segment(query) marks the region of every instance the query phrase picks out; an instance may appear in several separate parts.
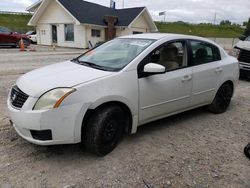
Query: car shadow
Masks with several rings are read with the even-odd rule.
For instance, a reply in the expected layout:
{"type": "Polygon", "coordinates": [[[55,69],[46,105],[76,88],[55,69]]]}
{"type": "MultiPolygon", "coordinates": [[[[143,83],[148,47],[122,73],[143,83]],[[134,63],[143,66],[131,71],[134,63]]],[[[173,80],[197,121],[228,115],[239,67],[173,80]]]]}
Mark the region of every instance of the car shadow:
{"type": "Polygon", "coordinates": [[[156,131],[162,131],[162,130],[170,128],[172,126],[176,126],[176,124],[181,124],[179,123],[185,122],[190,119],[194,118],[194,116],[201,116],[206,114],[209,113],[208,110],[205,109],[205,107],[200,107],[202,108],[199,108],[191,110],[178,114],[171,116],[155,121],[143,125],[139,127],[138,128],[137,132],[135,135],[131,135],[132,137],[143,136],[141,135],[151,134],[156,131]]]}

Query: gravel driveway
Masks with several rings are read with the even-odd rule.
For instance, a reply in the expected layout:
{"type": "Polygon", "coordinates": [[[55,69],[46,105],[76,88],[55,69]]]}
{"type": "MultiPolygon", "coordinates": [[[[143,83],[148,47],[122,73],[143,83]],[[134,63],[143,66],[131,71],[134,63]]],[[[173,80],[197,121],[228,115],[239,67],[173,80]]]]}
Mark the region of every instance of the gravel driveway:
{"type": "Polygon", "coordinates": [[[15,187],[42,187],[46,188],[55,187],[70,188],[79,187],[136,187],[140,188],[155,187],[192,187],[203,188],[207,187],[216,188],[250,188],[250,161],[243,154],[243,148],[250,140],[250,82],[240,81],[228,112],[220,115],[211,114],[202,108],[187,112],[140,127],[137,134],[125,137],[118,147],[110,154],[102,158],[90,154],[84,151],[80,144],[59,146],[45,147],[38,146],[28,143],[17,135],[9,123],[6,105],[6,97],[11,86],[19,76],[33,69],[50,64],[70,59],[82,53],[80,49],[56,49],[56,51],[45,47],[38,47],[38,52],[20,52],[16,49],[0,49],[0,187],[6,188],[15,187]]]}

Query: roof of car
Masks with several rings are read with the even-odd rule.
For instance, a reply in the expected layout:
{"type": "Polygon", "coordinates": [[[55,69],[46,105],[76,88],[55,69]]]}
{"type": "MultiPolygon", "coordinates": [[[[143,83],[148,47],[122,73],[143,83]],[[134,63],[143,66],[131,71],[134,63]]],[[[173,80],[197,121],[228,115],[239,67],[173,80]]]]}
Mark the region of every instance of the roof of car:
{"type": "Polygon", "coordinates": [[[110,15],[119,17],[118,18],[118,22],[115,26],[128,26],[145,8],[146,7],[142,7],[123,9],[114,9],[97,4],[88,2],[81,0],[58,0],[80,23],[85,23],[97,25],[101,25],[106,26],[105,22],[104,21],[104,16],[110,15]]]}
{"type": "Polygon", "coordinates": [[[159,40],[165,38],[170,39],[168,40],[177,39],[187,39],[200,40],[208,42],[216,45],[217,46],[219,45],[215,43],[215,42],[209,39],[201,37],[189,35],[178,34],[164,33],[147,33],[143,34],[130,35],[119,37],[120,38],[131,38],[142,39],[146,39],[159,40]]]}

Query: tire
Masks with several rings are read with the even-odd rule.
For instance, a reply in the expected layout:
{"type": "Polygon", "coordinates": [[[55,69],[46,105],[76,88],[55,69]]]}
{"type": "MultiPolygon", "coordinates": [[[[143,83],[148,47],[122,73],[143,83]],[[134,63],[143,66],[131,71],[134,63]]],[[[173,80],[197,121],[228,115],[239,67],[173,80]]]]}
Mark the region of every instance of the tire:
{"type": "Polygon", "coordinates": [[[103,156],[111,152],[116,147],[122,136],[124,130],[125,120],[125,112],[118,106],[105,106],[107,107],[102,107],[96,110],[90,117],[85,128],[83,128],[83,132],[82,133],[83,137],[82,139],[84,142],[85,147],[91,152],[96,154],[99,156],[103,156]]]}
{"type": "Polygon", "coordinates": [[[227,83],[226,83],[222,85],[217,92],[217,93],[213,101],[208,107],[209,111],[213,112],[211,113],[220,114],[226,112],[230,104],[233,93],[233,89],[231,85],[227,83]]]}
{"type": "Polygon", "coordinates": [[[244,148],[244,152],[247,158],[248,157],[250,160],[250,143],[244,148]]]}

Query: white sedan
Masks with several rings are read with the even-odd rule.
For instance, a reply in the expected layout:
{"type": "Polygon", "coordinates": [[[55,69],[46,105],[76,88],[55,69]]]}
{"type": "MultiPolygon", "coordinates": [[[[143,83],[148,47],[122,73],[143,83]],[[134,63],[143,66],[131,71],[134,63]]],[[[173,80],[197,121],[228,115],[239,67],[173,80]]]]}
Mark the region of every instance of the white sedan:
{"type": "Polygon", "coordinates": [[[115,39],[87,52],[81,56],[70,61],[52,65],[32,71],[20,77],[11,90],[8,99],[8,107],[11,120],[15,129],[20,136],[32,143],[42,145],[67,144],[82,142],[89,150],[99,155],[106,155],[115,148],[124,133],[136,133],[137,127],[146,123],[205,105],[212,113],[222,113],[226,111],[229,105],[239,78],[239,68],[238,61],[226,53],[222,48],[212,41],[199,37],[171,34],[142,34],[140,35],[126,36],[115,39]]]}

